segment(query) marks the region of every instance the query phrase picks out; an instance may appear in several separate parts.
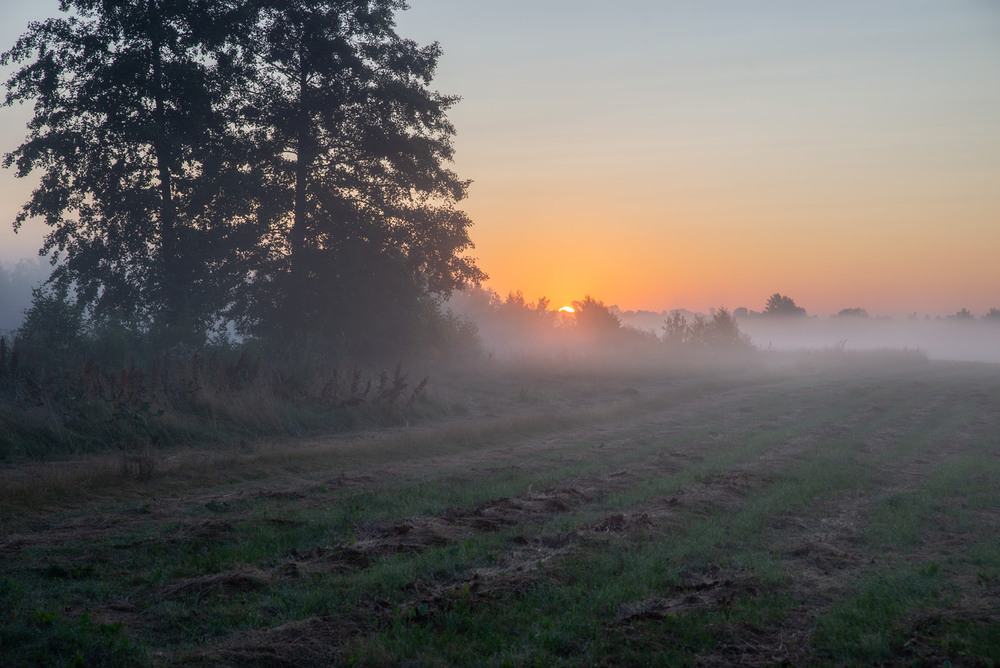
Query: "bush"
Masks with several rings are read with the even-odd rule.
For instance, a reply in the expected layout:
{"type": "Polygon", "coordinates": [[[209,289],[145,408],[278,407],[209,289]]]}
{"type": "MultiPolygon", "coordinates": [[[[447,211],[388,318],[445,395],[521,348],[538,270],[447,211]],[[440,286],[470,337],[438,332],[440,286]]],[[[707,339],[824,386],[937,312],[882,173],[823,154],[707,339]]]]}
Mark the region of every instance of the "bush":
{"type": "Polygon", "coordinates": [[[735,318],[726,308],[722,307],[715,311],[709,319],[699,313],[690,323],[680,311],[673,312],[664,324],[663,342],[672,348],[682,347],[725,349],[753,349],[750,337],[741,331],[735,318]]]}

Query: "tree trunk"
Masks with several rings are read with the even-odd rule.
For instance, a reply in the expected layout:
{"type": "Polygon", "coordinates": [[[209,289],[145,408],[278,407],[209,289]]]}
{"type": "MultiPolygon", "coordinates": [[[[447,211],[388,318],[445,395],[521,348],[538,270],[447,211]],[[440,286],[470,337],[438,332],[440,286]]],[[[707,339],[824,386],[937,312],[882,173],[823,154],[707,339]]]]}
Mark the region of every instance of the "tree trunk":
{"type": "Polygon", "coordinates": [[[178,242],[176,224],[176,209],[173,198],[170,146],[165,110],[160,29],[160,23],[155,0],[148,0],[150,37],[152,89],[155,131],[153,145],[158,170],[160,199],[159,225],[160,247],[159,290],[163,305],[164,324],[169,327],[177,324],[181,309],[180,300],[185,288],[180,270],[178,242]]]}
{"type": "Polygon", "coordinates": [[[308,269],[305,257],[307,242],[307,183],[312,154],[307,94],[308,80],[308,66],[304,43],[299,50],[299,87],[296,126],[296,157],[293,225],[290,231],[291,260],[290,273],[292,293],[287,305],[295,311],[290,314],[293,321],[302,317],[307,306],[306,299],[308,276],[308,269]]]}

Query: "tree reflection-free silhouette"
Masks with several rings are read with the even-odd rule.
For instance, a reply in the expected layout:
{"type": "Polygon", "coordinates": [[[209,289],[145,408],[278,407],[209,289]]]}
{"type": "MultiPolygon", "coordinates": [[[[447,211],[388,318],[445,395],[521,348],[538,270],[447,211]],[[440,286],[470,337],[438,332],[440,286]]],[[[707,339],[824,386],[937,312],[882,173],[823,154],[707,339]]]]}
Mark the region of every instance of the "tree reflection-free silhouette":
{"type": "Polygon", "coordinates": [[[220,105],[230,93],[232,44],[225,35],[243,33],[234,2],[185,3],[66,0],[61,6],[73,16],[33,23],[2,58],[4,66],[28,61],[7,80],[6,104],[36,102],[26,141],[5,156],[3,165],[15,168],[19,178],[40,169],[40,182],[15,220],[15,229],[30,217],[41,217],[51,229],[41,250],[63,256],[53,275],[63,294],[73,284],[75,298],[99,316],[124,309],[180,337],[204,330],[227,298],[222,269],[233,250],[228,239],[229,226],[250,211],[243,184],[250,172],[235,160],[220,105]]]}
{"type": "Polygon", "coordinates": [[[573,302],[575,324],[577,330],[585,340],[595,343],[609,343],[619,336],[623,328],[620,319],[607,308],[602,301],[586,295],[583,300],[573,302]]]}
{"type": "Polygon", "coordinates": [[[767,300],[763,315],[771,317],[798,316],[805,316],[806,312],[804,308],[797,306],[792,298],[778,293],[773,293],[767,300]]]}
{"type": "Polygon", "coordinates": [[[457,287],[486,277],[468,256],[470,219],[456,207],[470,185],[449,169],[454,129],[446,114],[457,100],[428,88],[441,52],[437,44],[421,46],[396,34],[393,14],[406,6],[398,0],[282,0],[191,2],[66,0],[61,7],[73,16],[35,23],[3,57],[3,65],[22,64],[7,82],[7,103],[36,102],[27,139],[4,159],[21,176],[41,170],[42,180],[14,224],[39,215],[52,228],[42,250],[62,255],[53,278],[96,318],[126,311],[143,328],[161,329],[193,343],[202,342],[209,327],[235,322],[243,332],[285,341],[304,333],[340,344],[345,352],[389,348],[446,324],[437,311],[438,300],[457,287]]]}
{"type": "Polygon", "coordinates": [[[274,198],[285,205],[274,212],[263,241],[264,261],[240,295],[243,329],[254,332],[331,334],[345,346],[371,344],[371,332],[401,334],[411,324],[431,316],[435,297],[485,277],[463,253],[472,247],[468,232],[471,220],[453,205],[465,197],[468,184],[444,165],[452,158],[452,127],[445,114],[457,100],[428,89],[440,52],[437,44],[422,47],[396,34],[392,15],[403,3],[387,0],[367,2],[291,0],[266,4],[254,29],[250,53],[256,78],[251,82],[244,115],[259,149],[260,167],[274,198]]]}
{"type": "Polygon", "coordinates": [[[690,321],[679,311],[673,311],[664,322],[662,340],[668,347],[676,349],[682,347],[721,349],[749,349],[753,347],[750,338],[741,331],[734,315],[724,306],[713,312],[710,318],[698,313],[690,321]]]}

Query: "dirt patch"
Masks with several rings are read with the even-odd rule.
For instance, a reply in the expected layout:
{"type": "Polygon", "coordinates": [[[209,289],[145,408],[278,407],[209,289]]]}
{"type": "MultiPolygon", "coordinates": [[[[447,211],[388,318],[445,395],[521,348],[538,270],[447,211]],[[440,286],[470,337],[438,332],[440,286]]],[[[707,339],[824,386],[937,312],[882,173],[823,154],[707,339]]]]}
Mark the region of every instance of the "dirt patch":
{"type": "Polygon", "coordinates": [[[375,536],[360,539],[349,547],[366,556],[371,557],[408,552],[420,552],[430,548],[443,546],[457,542],[462,538],[463,532],[460,526],[442,519],[431,517],[427,518],[415,518],[380,531],[375,536]]]}
{"type": "Polygon", "coordinates": [[[757,579],[747,572],[723,569],[714,565],[703,572],[689,575],[682,584],[676,586],[667,596],[659,597],[624,606],[615,622],[623,624],[642,619],[661,619],[683,613],[695,611],[731,611],[734,603],[739,598],[756,597],[763,591],[763,587],[757,579]]]}
{"type": "Polygon", "coordinates": [[[798,624],[794,620],[777,627],[765,627],[749,624],[726,623],[712,626],[712,633],[718,637],[718,641],[713,649],[698,655],[697,666],[727,668],[734,666],[762,667],[781,666],[798,666],[809,665],[809,648],[812,632],[808,627],[812,622],[805,617],[798,617],[798,624]]]}
{"type": "Polygon", "coordinates": [[[268,666],[278,668],[302,668],[326,665],[337,665],[345,645],[363,631],[358,623],[339,618],[317,616],[303,620],[290,622],[276,627],[239,635],[221,644],[201,650],[184,658],[183,665],[268,666]]]}
{"type": "Polygon", "coordinates": [[[131,524],[130,520],[117,515],[95,514],[82,517],[70,518],[59,522],[20,533],[9,534],[0,546],[0,556],[15,555],[25,548],[40,546],[75,544],[90,542],[99,537],[105,537],[120,532],[131,524]]]}
{"type": "Polygon", "coordinates": [[[538,522],[547,517],[577,509],[590,500],[589,496],[574,488],[554,488],[511,498],[505,497],[482,505],[467,511],[450,511],[441,516],[410,518],[405,522],[386,528],[370,530],[369,534],[352,544],[350,548],[367,555],[380,555],[393,553],[421,551],[428,548],[453,544],[471,535],[473,531],[497,531],[504,527],[538,522]]]}
{"type": "Polygon", "coordinates": [[[666,595],[623,606],[616,619],[608,624],[609,629],[633,641],[640,641],[649,634],[643,623],[702,613],[706,614],[707,628],[716,641],[710,650],[699,652],[696,662],[697,666],[757,666],[806,665],[813,621],[802,614],[773,627],[729,620],[738,602],[756,598],[764,593],[764,585],[755,577],[744,571],[723,568],[712,565],[700,572],[690,573],[684,581],[666,595]]]}
{"type": "Polygon", "coordinates": [[[505,527],[537,522],[548,516],[570,511],[583,505],[590,497],[572,488],[558,488],[513,498],[503,498],[466,511],[451,511],[438,516],[413,517],[386,527],[359,527],[357,540],[336,546],[317,547],[307,551],[293,550],[289,556],[293,559],[284,567],[292,577],[299,573],[328,571],[347,572],[368,567],[377,558],[393,554],[421,552],[432,548],[455,544],[470,537],[476,532],[488,532],[497,531],[505,527]]]}
{"type": "Polygon", "coordinates": [[[165,598],[174,598],[192,596],[199,599],[210,593],[218,591],[226,592],[259,590],[268,586],[272,581],[272,574],[253,568],[245,567],[239,569],[203,576],[180,580],[172,584],[159,588],[159,595],[165,598]]]}
{"type": "Polygon", "coordinates": [[[473,569],[457,579],[447,582],[430,582],[418,581],[410,584],[407,589],[412,595],[399,608],[397,613],[403,617],[429,619],[443,612],[457,603],[474,604],[498,600],[530,589],[551,575],[559,559],[579,548],[573,542],[574,535],[562,540],[548,540],[541,538],[531,541],[522,537],[514,540],[514,547],[498,556],[494,564],[473,569]]]}
{"type": "MultiPolygon", "coordinates": [[[[163,541],[169,544],[179,544],[193,542],[203,542],[213,540],[220,540],[228,538],[234,530],[234,526],[228,521],[210,519],[179,527],[164,537],[163,541]]],[[[161,540],[157,537],[156,541],[161,540]]]]}
{"type": "Polygon", "coordinates": [[[998,611],[996,607],[986,608],[976,606],[970,609],[956,610],[947,610],[921,615],[911,621],[909,638],[903,643],[902,653],[911,665],[968,666],[986,666],[994,664],[980,657],[970,655],[970,648],[960,642],[956,644],[956,630],[969,627],[996,628],[998,611]]]}
{"type": "Polygon", "coordinates": [[[654,526],[654,522],[647,513],[615,513],[604,518],[590,527],[591,531],[598,533],[603,533],[624,534],[647,529],[654,526]]]}

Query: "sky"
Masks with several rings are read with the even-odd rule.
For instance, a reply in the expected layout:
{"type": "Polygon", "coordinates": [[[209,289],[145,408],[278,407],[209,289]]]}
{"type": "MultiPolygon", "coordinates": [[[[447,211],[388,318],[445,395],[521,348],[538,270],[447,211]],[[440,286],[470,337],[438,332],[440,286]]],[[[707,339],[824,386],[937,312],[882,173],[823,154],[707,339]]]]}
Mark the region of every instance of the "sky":
{"type": "MultiPolygon", "coordinates": [[[[455,171],[474,182],[462,207],[473,219],[474,254],[498,294],[521,289],[529,300],[546,295],[556,308],[588,294],[626,310],[761,308],[774,291],[790,296],[811,314],[825,315],[856,306],[881,315],[948,314],[965,307],[978,316],[1000,305],[1000,4],[994,0],[841,0],[835,3],[794,0],[620,1],[560,0],[410,0],[410,9],[397,17],[398,32],[421,43],[440,42],[444,52],[432,88],[462,97],[449,116],[457,129],[455,171]]],[[[44,227],[35,222],[15,237],[8,226],[32,187],[6,170],[0,174],[0,261],[35,255],[44,227]]],[[[11,44],[30,19],[57,14],[56,0],[38,0],[0,9],[0,43],[11,44]]],[[[0,108],[0,151],[10,151],[23,139],[30,109],[0,108]]]]}

